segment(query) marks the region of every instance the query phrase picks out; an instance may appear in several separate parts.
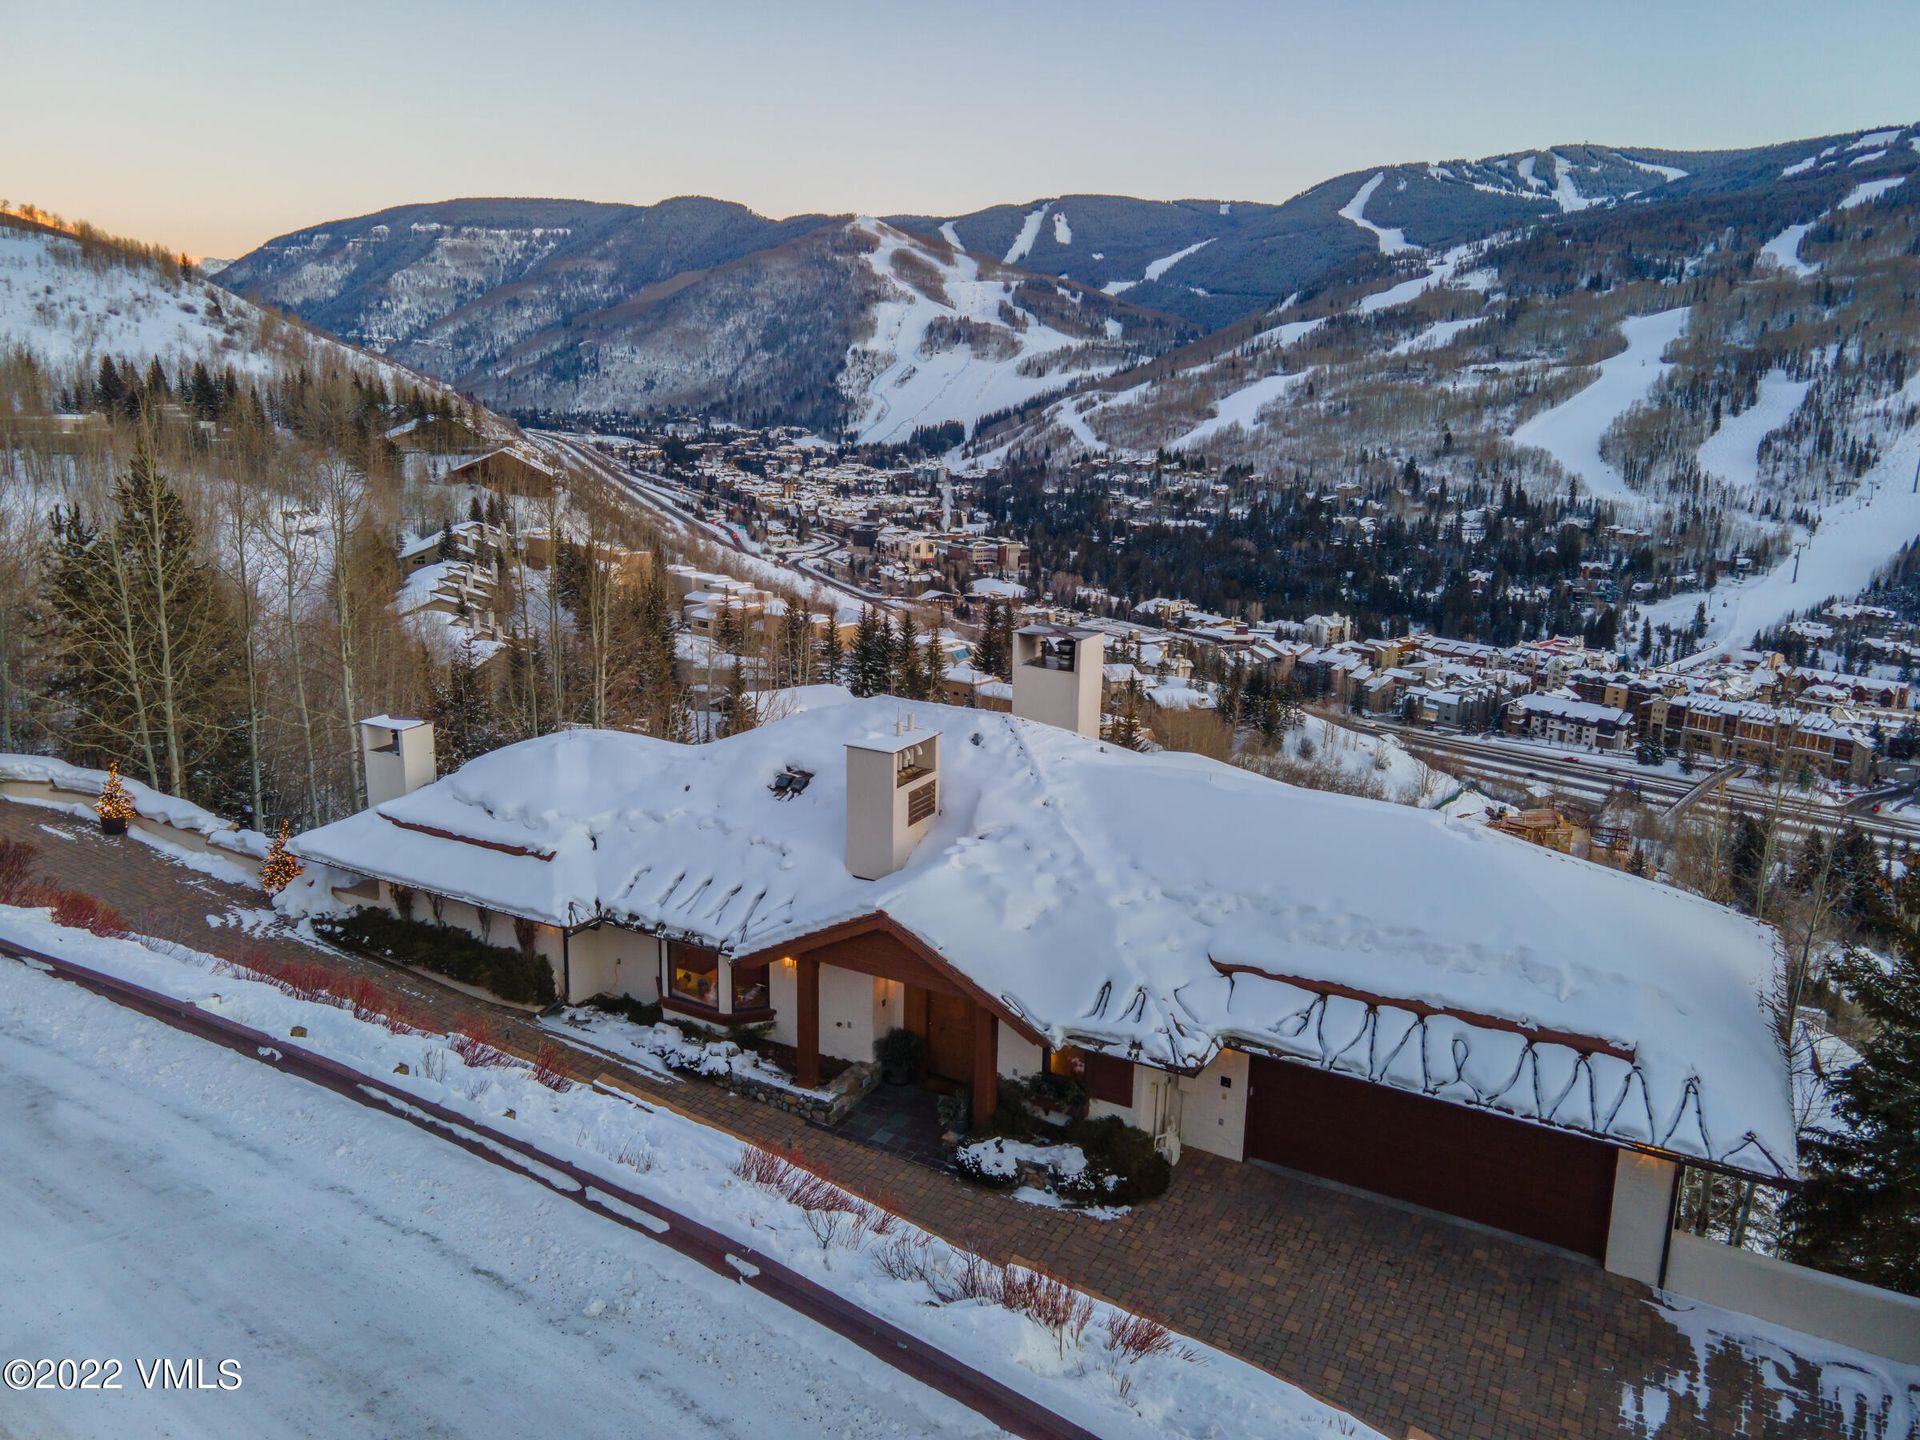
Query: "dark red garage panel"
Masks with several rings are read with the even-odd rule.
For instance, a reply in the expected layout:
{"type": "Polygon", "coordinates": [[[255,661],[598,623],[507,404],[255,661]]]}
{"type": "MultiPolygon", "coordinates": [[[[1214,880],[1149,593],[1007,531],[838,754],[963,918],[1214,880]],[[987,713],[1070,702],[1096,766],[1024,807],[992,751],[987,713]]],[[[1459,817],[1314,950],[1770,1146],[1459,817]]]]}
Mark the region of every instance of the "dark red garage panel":
{"type": "Polygon", "coordinates": [[[1589,1138],[1327,1072],[1306,1065],[1256,1056],[1251,1059],[1245,1158],[1270,1162],[1560,1246],[1599,1259],[1604,1259],[1615,1171],[1615,1148],[1589,1138]]]}

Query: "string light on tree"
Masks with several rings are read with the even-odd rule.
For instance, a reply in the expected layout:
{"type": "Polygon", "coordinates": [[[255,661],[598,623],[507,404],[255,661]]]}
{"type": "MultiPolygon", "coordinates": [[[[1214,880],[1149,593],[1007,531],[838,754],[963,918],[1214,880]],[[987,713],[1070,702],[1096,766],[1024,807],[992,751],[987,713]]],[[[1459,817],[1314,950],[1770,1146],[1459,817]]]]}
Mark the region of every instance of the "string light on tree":
{"type": "Polygon", "coordinates": [[[273,841],[262,864],[260,878],[263,889],[268,896],[277,895],[304,871],[304,867],[286,848],[289,831],[288,823],[283,820],[278,837],[273,841]]]}
{"type": "Polygon", "coordinates": [[[108,774],[95,807],[104,832],[111,834],[124,833],[135,812],[130,794],[119,776],[117,762],[110,765],[108,774]]]}

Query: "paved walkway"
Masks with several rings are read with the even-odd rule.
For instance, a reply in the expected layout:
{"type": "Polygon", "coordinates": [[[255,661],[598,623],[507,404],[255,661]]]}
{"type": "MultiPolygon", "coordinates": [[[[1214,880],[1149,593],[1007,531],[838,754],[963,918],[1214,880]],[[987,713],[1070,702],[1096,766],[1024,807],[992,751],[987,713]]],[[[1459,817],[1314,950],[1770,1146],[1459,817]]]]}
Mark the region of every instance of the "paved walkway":
{"type": "MultiPolygon", "coordinates": [[[[1273,1371],[1396,1438],[1419,1432],[1444,1440],[1644,1435],[1622,1418],[1625,1392],[1694,1375],[1694,1348],[1649,1303],[1648,1289],[1555,1252],[1334,1188],[1188,1151],[1168,1195],[1110,1223],[1024,1205],[712,1086],[690,1081],[664,1091],[642,1071],[622,1076],[686,1113],[767,1146],[791,1146],[807,1164],[937,1232],[1003,1260],[1021,1258],[1273,1371]]],[[[139,843],[105,840],[90,828],[27,806],[0,802],[0,836],[38,844],[42,874],[119,907],[136,929],[234,957],[252,945],[311,961],[317,952],[289,938],[208,925],[207,916],[260,908],[261,897],[187,870],[139,843]]],[[[1705,1410],[1691,1397],[1700,1387],[1679,1383],[1659,1433],[1666,1437],[1833,1437],[1857,1435],[1820,1396],[1817,1372],[1805,1365],[1786,1379],[1797,1390],[1793,1407],[1761,1389],[1755,1364],[1725,1348],[1713,1355],[1705,1410]]],[[[519,1015],[375,962],[347,956],[329,961],[347,972],[373,974],[451,1028],[484,1013],[500,1034],[529,1051],[553,1037],[519,1015]]],[[[598,1054],[574,1051],[573,1072],[584,1078],[618,1069],[598,1054]]]]}

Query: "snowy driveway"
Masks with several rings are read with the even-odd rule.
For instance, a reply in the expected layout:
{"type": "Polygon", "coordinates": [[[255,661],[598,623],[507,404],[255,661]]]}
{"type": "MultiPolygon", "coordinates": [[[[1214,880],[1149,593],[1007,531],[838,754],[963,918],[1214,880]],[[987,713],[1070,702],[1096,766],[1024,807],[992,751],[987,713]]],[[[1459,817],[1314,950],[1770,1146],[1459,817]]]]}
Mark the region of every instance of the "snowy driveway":
{"type": "Polygon", "coordinates": [[[1000,1434],[977,1416],[764,1299],[418,1130],[8,962],[0,966],[0,1234],[0,1358],[118,1358],[125,1366],[119,1393],[0,1393],[0,1434],[76,1436],[301,1437],[324,1434],[399,1436],[892,1436],[1000,1434]],[[193,1356],[240,1361],[241,1388],[227,1393],[145,1393],[134,1361],[193,1356]]]}

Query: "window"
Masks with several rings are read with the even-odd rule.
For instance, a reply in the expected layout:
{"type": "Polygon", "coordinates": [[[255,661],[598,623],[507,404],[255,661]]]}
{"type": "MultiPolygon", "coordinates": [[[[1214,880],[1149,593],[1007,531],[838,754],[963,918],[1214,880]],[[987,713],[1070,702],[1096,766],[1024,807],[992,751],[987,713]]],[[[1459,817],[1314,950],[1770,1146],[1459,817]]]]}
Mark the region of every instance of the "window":
{"type": "Polygon", "coordinates": [[[768,971],[766,964],[731,967],[731,1010],[736,1013],[765,1009],[769,1004],[768,971]]]}
{"type": "Polygon", "coordinates": [[[718,957],[715,952],[677,942],[670,942],[668,947],[669,993],[678,999],[709,1008],[718,1009],[718,957]]]}

